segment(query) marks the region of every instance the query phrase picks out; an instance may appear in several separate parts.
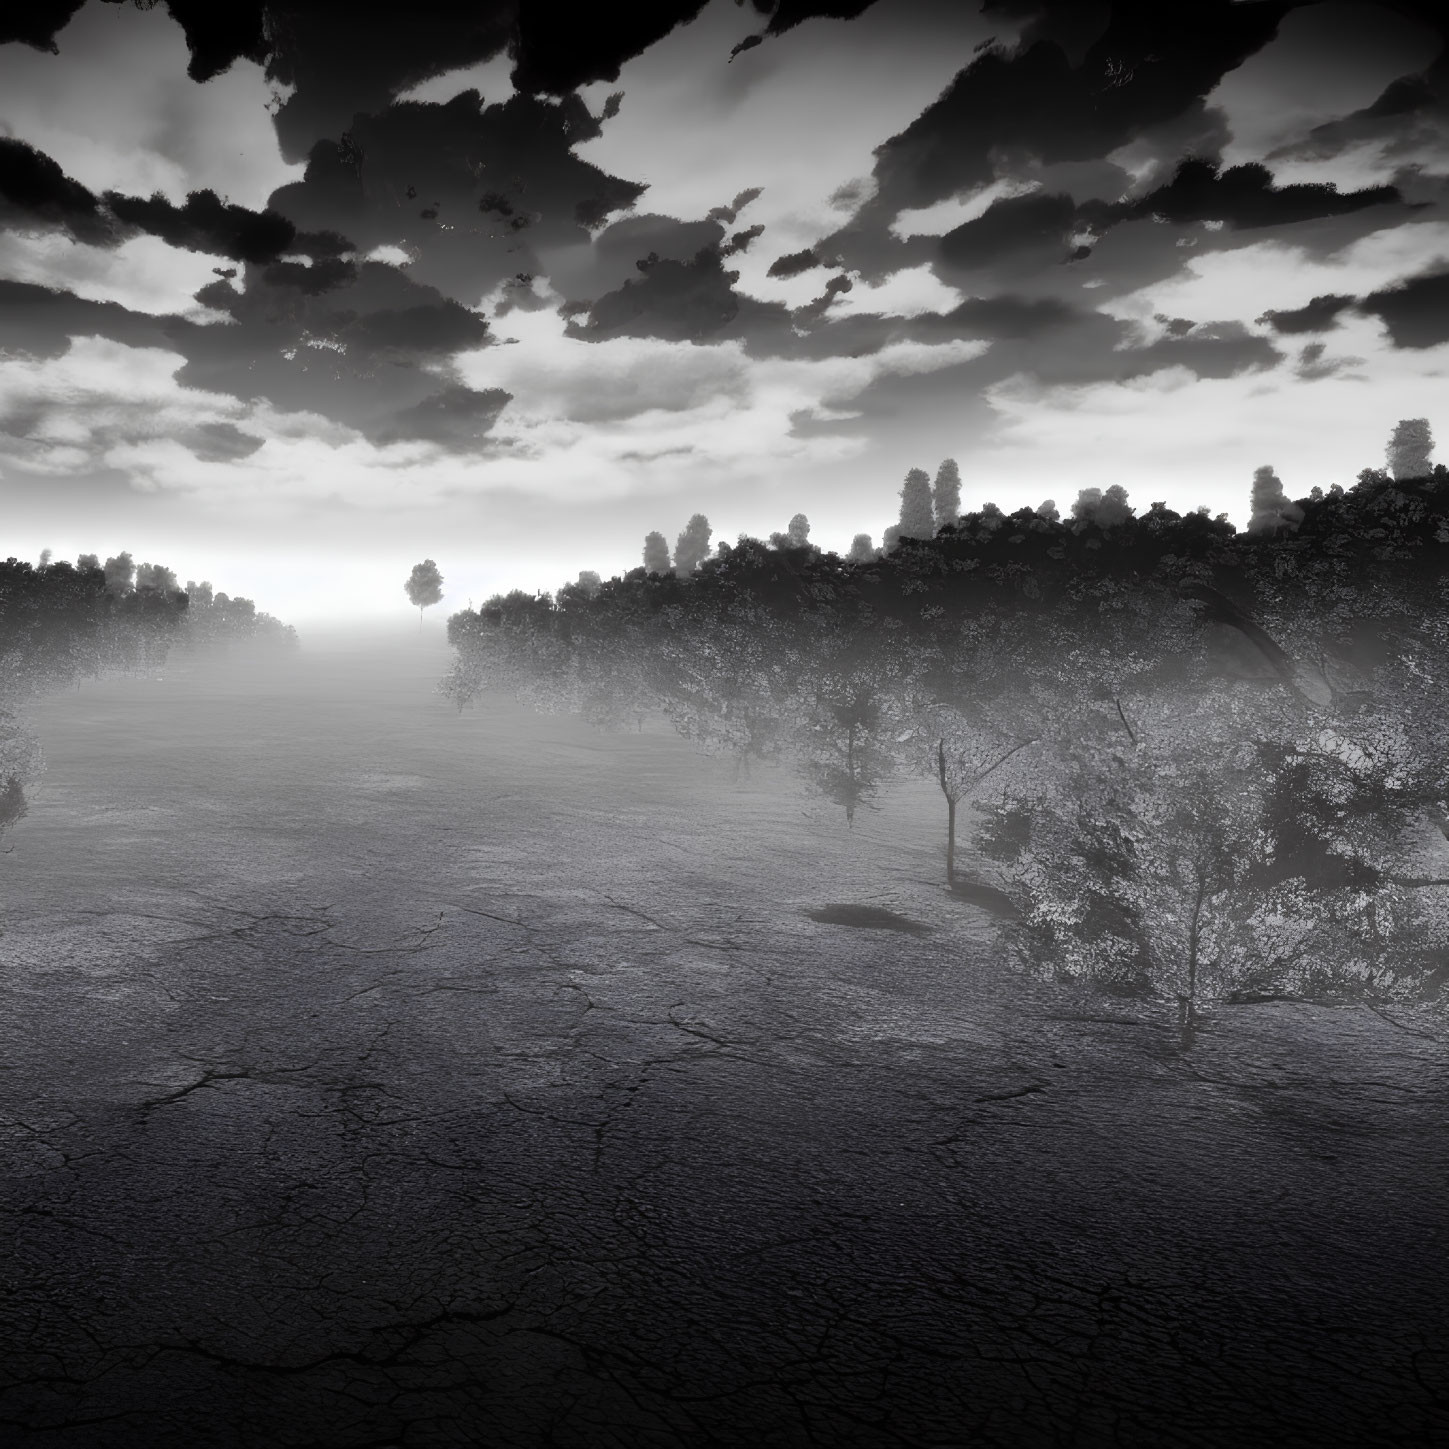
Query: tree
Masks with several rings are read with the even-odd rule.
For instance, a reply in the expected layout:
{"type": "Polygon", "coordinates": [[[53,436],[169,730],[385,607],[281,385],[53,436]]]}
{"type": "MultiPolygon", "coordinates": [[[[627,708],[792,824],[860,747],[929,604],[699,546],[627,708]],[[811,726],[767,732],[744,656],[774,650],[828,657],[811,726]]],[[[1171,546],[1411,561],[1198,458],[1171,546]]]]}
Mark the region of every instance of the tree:
{"type": "Polygon", "coordinates": [[[1059,521],[1060,515],[1054,499],[1047,499],[1036,508],[1036,514],[1044,523],[1051,524],[1059,521]]]}
{"type": "Polygon", "coordinates": [[[414,566],[404,588],[412,604],[420,609],[420,631],[422,627],[424,609],[440,602],[443,596],[443,579],[433,559],[427,559],[414,566]]]}
{"type": "Polygon", "coordinates": [[[76,566],[78,570],[83,573],[101,568],[99,557],[95,554],[82,554],[78,556],[76,566]]]}
{"type": "Polygon", "coordinates": [[[41,551],[39,562],[39,566],[42,570],[48,568],[53,557],[53,550],[46,548],[41,551]]]}
{"type": "Polygon", "coordinates": [[[940,464],[932,489],[932,500],[936,530],[948,524],[955,525],[960,517],[961,485],[958,463],[952,458],[947,458],[940,464]]]}
{"type": "Polygon", "coordinates": [[[652,531],[645,536],[643,552],[643,565],[648,574],[661,575],[670,572],[670,562],[668,546],[664,535],[657,531],[652,531]]]}
{"type": "Polygon", "coordinates": [[[1095,487],[1082,488],[1072,508],[1073,518],[1078,531],[1090,524],[1094,524],[1105,530],[1127,522],[1133,518],[1133,512],[1127,502],[1128,494],[1123,485],[1112,485],[1105,491],[1095,487]]]}
{"type": "Polygon", "coordinates": [[[1429,423],[1426,418],[1400,420],[1392,435],[1387,449],[1389,466],[1395,481],[1426,477],[1432,473],[1429,458],[1434,446],[1429,423]]]}
{"type": "Polygon", "coordinates": [[[1247,527],[1248,534],[1256,535],[1275,534],[1285,529],[1296,530],[1304,516],[1302,508],[1288,499],[1282,483],[1269,464],[1256,469],[1252,485],[1250,518],[1247,527]]]}
{"type": "Polygon", "coordinates": [[[144,589],[152,589],[164,592],[177,592],[179,588],[175,572],[158,564],[142,563],[137,569],[135,575],[135,587],[138,591],[144,589]]]}
{"type": "Polygon", "coordinates": [[[135,565],[130,552],[123,552],[118,555],[107,559],[104,564],[105,583],[108,591],[118,594],[125,594],[131,590],[135,575],[135,565]]]}
{"type": "Polygon", "coordinates": [[[848,556],[850,562],[861,563],[868,562],[874,559],[875,553],[870,533],[859,533],[854,536],[848,556]]]}
{"type": "Polygon", "coordinates": [[[593,570],[584,570],[579,573],[576,586],[587,598],[593,598],[598,594],[602,586],[602,581],[598,572],[593,570]]]}
{"type": "Polygon", "coordinates": [[[712,529],[705,515],[697,512],[689,520],[677,540],[674,558],[674,570],[680,578],[689,577],[708,556],[712,529]]]}
{"type": "Polygon", "coordinates": [[[900,496],[899,538],[929,539],[934,535],[935,525],[929,476],[923,469],[911,468],[906,476],[900,496]]]}
{"type": "Polygon", "coordinates": [[[787,528],[787,535],[790,546],[800,548],[808,546],[808,542],[810,527],[808,519],[803,513],[798,513],[791,518],[787,528]]]}

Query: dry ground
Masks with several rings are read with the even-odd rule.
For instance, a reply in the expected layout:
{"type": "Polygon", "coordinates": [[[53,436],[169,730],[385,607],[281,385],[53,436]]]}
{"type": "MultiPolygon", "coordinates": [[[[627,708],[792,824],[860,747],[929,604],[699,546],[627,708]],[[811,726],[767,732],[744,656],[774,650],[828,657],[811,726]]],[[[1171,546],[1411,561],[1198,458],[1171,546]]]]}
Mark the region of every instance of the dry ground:
{"type": "Polygon", "coordinates": [[[34,710],[51,766],[0,863],[0,1190],[0,1432],[63,1449],[363,1446],[1226,1445],[1449,1445],[1449,1057],[1432,1024],[1404,1015],[1277,1004],[1219,1009],[1185,1055],[1166,1008],[1121,1004],[1015,979],[996,957],[985,917],[939,889],[941,813],[929,781],[902,789],[852,831],[777,771],[740,784],[661,729],[611,737],[495,701],[460,717],[430,690],[448,660],[436,636],[318,641],[275,676],[173,666],[163,679],[88,685],[34,710]],[[828,905],[876,906],[930,929],[869,929],[831,922],[828,905]]]}

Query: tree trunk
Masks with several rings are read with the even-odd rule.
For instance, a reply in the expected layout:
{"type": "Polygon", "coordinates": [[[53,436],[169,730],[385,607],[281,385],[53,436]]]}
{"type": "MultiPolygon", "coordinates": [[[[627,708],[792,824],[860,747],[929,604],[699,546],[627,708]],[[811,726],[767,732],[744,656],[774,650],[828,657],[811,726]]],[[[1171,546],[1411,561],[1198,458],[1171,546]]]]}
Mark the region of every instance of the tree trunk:
{"type": "Polygon", "coordinates": [[[946,861],[948,887],[955,889],[954,862],[957,796],[948,784],[944,749],[944,737],[938,743],[938,772],[940,785],[948,804],[948,835],[946,861]]]}

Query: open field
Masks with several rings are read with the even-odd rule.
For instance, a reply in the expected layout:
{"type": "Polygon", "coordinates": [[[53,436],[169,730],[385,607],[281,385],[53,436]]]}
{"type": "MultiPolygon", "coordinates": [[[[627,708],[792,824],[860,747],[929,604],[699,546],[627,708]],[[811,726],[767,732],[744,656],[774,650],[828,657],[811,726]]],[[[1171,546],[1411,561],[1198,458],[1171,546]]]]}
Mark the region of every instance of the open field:
{"type": "Polygon", "coordinates": [[[274,673],[173,666],[162,678],[90,684],[32,710],[50,765],[0,860],[0,1198],[7,1234],[0,1274],[0,1431],[64,1449],[407,1446],[1014,1445],[1449,1445],[1449,1052],[1432,1021],[1405,1014],[1275,1003],[1216,1009],[1186,1055],[1169,1006],[1117,1002],[1017,979],[995,956],[985,918],[940,888],[944,809],[930,781],[901,786],[854,827],[769,768],[742,782],[659,727],[612,736],[492,700],[461,716],[431,691],[449,658],[434,634],[320,639],[274,673]],[[919,929],[865,929],[814,918],[832,904],[888,908],[919,929]]]}

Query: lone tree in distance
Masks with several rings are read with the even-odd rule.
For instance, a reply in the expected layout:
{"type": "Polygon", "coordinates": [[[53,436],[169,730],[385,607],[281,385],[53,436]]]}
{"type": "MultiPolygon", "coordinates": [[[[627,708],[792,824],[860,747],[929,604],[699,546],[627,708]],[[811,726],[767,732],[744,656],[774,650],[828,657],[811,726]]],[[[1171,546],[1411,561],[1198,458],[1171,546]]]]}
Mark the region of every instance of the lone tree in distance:
{"type": "Polygon", "coordinates": [[[867,562],[875,559],[875,551],[870,533],[860,533],[854,536],[848,558],[852,562],[867,562]]]}
{"type": "Polygon", "coordinates": [[[420,632],[422,627],[424,609],[440,602],[443,596],[443,579],[433,559],[427,559],[414,566],[404,588],[412,604],[420,609],[420,632]]]}
{"type": "Polygon", "coordinates": [[[1389,464],[1394,480],[1399,481],[1428,476],[1433,471],[1429,459],[1434,446],[1430,426],[1427,418],[1400,420],[1391,436],[1387,451],[1389,464]]]}
{"type": "Polygon", "coordinates": [[[662,575],[671,571],[668,545],[665,536],[657,531],[651,531],[645,538],[643,552],[643,566],[649,574],[662,575]]]}

